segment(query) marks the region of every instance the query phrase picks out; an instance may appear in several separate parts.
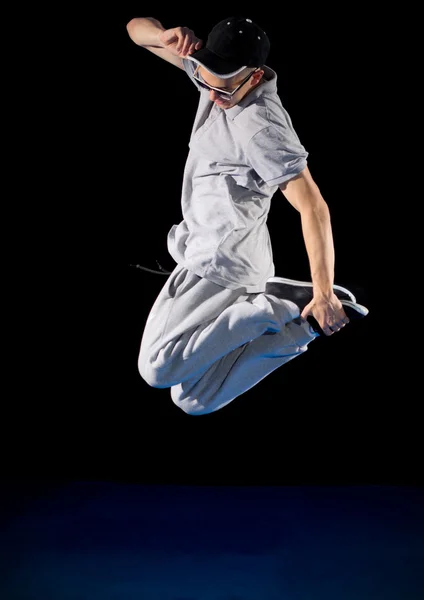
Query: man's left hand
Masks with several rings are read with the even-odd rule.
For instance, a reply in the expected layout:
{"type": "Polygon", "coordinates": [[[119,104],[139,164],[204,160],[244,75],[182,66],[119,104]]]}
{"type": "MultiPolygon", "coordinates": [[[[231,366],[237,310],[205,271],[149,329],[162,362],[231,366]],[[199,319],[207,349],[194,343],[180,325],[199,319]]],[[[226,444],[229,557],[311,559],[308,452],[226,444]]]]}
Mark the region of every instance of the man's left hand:
{"type": "Polygon", "coordinates": [[[304,319],[311,315],[315,318],[325,335],[329,336],[336,332],[340,331],[345,325],[349,323],[349,319],[346,314],[340,301],[334,293],[328,298],[315,298],[302,310],[301,317],[304,319]]]}

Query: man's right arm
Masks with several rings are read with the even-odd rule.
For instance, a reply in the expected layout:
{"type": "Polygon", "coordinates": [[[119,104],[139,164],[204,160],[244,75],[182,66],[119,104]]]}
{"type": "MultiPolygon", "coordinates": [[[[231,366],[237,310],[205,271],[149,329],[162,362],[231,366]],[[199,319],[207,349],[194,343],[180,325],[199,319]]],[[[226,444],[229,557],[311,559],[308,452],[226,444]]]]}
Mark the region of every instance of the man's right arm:
{"type": "Polygon", "coordinates": [[[162,47],[158,39],[158,34],[166,30],[159,21],[151,16],[146,18],[132,18],[127,24],[126,28],[131,39],[138,45],[144,47],[154,47],[158,48],[162,47]]]}
{"type": "Polygon", "coordinates": [[[204,43],[194,35],[193,31],[185,27],[178,27],[166,30],[158,20],[152,17],[145,18],[133,18],[126,26],[128,34],[134,43],[147,49],[167,61],[184,70],[182,59],[196,50],[199,50],[204,43]]]}

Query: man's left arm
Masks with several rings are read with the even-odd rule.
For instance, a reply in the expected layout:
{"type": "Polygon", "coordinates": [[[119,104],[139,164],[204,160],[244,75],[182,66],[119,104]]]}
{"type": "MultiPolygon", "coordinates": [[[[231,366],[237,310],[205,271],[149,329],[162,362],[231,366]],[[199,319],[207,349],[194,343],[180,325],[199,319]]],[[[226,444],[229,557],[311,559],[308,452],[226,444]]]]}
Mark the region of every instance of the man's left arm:
{"type": "Polygon", "coordinates": [[[303,310],[301,316],[305,319],[310,313],[314,316],[326,335],[330,335],[341,328],[349,321],[338,298],[333,292],[335,256],[330,214],[328,206],[321,194],[317,185],[313,179],[307,166],[303,171],[292,179],[280,185],[280,190],[293,207],[300,212],[303,237],[308,256],[313,286],[313,299],[303,310]]]}

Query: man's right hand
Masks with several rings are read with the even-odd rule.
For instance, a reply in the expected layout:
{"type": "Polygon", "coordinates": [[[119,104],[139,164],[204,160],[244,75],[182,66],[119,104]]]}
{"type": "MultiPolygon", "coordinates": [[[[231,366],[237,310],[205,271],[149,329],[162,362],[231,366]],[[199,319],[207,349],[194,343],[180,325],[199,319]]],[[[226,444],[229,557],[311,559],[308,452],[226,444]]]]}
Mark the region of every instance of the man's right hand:
{"type": "Polygon", "coordinates": [[[162,31],[158,35],[158,40],[162,47],[165,48],[173,54],[179,57],[183,58],[197,50],[199,50],[203,45],[203,41],[195,36],[193,31],[185,27],[177,27],[162,31]]]}

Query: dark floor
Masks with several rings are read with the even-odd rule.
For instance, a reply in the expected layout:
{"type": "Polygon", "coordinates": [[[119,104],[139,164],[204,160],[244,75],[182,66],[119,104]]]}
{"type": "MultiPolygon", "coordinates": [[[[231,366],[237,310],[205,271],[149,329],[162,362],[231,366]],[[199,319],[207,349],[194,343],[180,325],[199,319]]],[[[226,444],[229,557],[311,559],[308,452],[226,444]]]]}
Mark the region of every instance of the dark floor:
{"type": "Polygon", "coordinates": [[[0,541],[1,565],[0,598],[6,600],[231,600],[422,600],[424,593],[424,492],[410,487],[382,486],[313,486],[259,487],[142,485],[110,482],[3,483],[0,541]]]}

